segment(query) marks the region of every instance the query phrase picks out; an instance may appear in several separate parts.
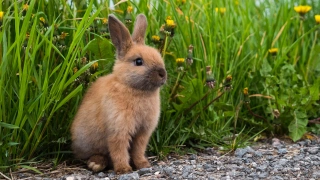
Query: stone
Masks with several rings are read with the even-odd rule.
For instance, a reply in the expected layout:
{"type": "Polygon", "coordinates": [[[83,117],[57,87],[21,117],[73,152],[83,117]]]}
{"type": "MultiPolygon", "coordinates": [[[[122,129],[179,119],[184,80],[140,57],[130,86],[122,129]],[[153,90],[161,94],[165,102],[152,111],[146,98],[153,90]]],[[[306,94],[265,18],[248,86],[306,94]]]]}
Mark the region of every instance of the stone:
{"type": "Polygon", "coordinates": [[[259,173],[258,177],[263,179],[268,177],[269,176],[268,172],[264,172],[260,174],[259,173]]]}
{"type": "Polygon", "coordinates": [[[196,154],[192,154],[189,156],[189,160],[198,160],[198,158],[196,154]]]}
{"type": "Polygon", "coordinates": [[[278,153],[282,155],[282,154],[286,154],[287,153],[287,149],[285,148],[280,148],[279,150],[278,148],[278,153]]]}
{"type": "Polygon", "coordinates": [[[152,172],[152,168],[141,168],[143,169],[139,169],[138,172],[138,173],[140,176],[145,174],[150,173],[152,172]]]}
{"type": "Polygon", "coordinates": [[[308,152],[311,154],[317,154],[319,151],[319,147],[310,147],[312,148],[308,148],[307,151],[308,152]]]}
{"type": "Polygon", "coordinates": [[[176,170],[172,167],[167,167],[163,168],[164,173],[170,177],[172,176],[175,171],[176,170]]]}
{"type": "Polygon", "coordinates": [[[136,172],[134,172],[132,173],[120,175],[119,180],[139,180],[139,174],[136,172]]]}

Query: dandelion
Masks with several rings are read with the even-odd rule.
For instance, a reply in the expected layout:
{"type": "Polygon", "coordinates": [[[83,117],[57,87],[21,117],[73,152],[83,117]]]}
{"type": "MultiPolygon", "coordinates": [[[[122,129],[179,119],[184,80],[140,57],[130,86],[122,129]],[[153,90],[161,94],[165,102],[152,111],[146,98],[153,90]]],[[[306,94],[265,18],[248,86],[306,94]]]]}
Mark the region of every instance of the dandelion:
{"type": "Polygon", "coordinates": [[[231,82],[232,80],[232,76],[230,75],[228,75],[225,80],[224,84],[225,90],[231,90],[232,86],[231,82]]]}
{"type": "Polygon", "coordinates": [[[69,35],[69,33],[62,32],[60,36],[60,39],[65,39],[65,37],[69,35]]]}
{"type": "Polygon", "coordinates": [[[2,26],[2,22],[4,13],[3,11],[0,11],[0,26],[2,26]]]}
{"type": "Polygon", "coordinates": [[[244,95],[248,95],[248,87],[247,87],[243,89],[243,93],[244,95]]]}
{"type": "Polygon", "coordinates": [[[73,73],[75,74],[78,70],[78,68],[76,67],[73,68],[73,73]]]}
{"type": "Polygon", "coordinates": [[[177,64],[184,63],[185,61],[185,59],[183,58],[177,58],[176,61],[177,64]]]}
{"type": "Polygon", "coordinates": [[[108,19],[107,18],[103,18],[102,21],[103,24],[107,24],[108,23],[108,19]]]}
{"type": "Polygon", "coordinates": [[[23,7],[23,11],[27,11],[29,9],[29,5],[28,4],[24,4],[23,7]]]}
{"type": "Polygon", "coordinates": [[[157,43],[161,42],[160,41],[160,36],[154,35],[152,37],[152,42],[157,43]]]}
{"type": "Polygon", "coordinates": [[[40,17],[39,19],[41,23],[42,22],[44,25],[45,23],[45,18],[44,17],[40,17]]]}
{"type": "Polygon", "coordinates": [[[317,24],[320,24],[320,15],[315,15],[315,20],[317,24]]]}
{"type": "Polygon", "coordinates": [[[299,5],[301,6],[296,6],[295,5],[294,10],[302,16],[303,16],[313,8],[310,6],[305,6],[299,5]]]}
{"type": "Polygon", "coordinates": [[[96,70],[98,67],[98,62],[96,62],[92,64],[91,67],[96,70]]]}
{"type": "Polygon", "coordinates": [[[276,119],[279,118],[280,114],[279,110],[278,109],[274,109],[272,113],[273,113],[273,114],[276,119]]]}
{"type": "Polygon", "coordinates": [[[177,58],[176,61],[178,68],[178,70],[183,70],[183,65],[185,61],[185,59],[183,58],[177,58]]]}
{"type": "Polygon", "coordinates": [[[127,12],[130,13],[132,13],[133,9],[133,7],[132,6],[128,6],[127,8],[127,12]]]}
{"type": "Polygon", "coordinates": [[[193,64],[193,45],[189,45],[187,59],[186,57],[187,62],[189,65],[193,64]]]}
{"type": "Polygon", "coordinates": [[[168,19],[166,21],[166,26],[172,28],[176,27],[175,26],[175,24],[174,20],[168,19]]]}
{"type": "Polygon", "coordinates": [[[215,8],[215,11],[220,13],[221,15],[225,14],[226,10],[226,8],[215,8]]]}
{"type": "Polygon", "coordinates": [[[272,55],[276,55],[278,52],[278,48],[272,48],[267,51],[272,55]]]}
{"type": "Polygon", "coordinates": [[[211,67],[212,66],[206,66],[206,76],[207,74],[206,79],[206,84],[209,88],[213,89],[215,86],[216,81],[215,80],[212,74],[211,67]]]}

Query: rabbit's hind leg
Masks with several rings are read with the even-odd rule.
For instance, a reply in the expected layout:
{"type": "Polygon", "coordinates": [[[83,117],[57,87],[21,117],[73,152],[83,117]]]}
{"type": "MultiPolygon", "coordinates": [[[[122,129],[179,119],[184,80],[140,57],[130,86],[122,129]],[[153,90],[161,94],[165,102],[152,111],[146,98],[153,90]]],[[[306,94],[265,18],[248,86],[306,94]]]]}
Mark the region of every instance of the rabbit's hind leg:
{"type": "Polygon", "coordinates": [[[107,157],[106,157],[102,155],[95,155],[91,156],[87,162],[88,168],[95,172],[97,172],[101,171],[106,168],[107,164],[107,157]]]}

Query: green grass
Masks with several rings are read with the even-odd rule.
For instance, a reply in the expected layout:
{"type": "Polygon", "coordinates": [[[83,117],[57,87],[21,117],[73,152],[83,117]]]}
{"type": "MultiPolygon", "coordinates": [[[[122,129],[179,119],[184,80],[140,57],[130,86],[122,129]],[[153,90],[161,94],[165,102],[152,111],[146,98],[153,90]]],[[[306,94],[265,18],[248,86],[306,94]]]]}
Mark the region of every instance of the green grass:
{"type": "MultiPolygon", "coordinates": [[[[288,135],[295,141],[299,140],[306,131],[319,132],[320,126],[307,122],[320,117],[319,102],[320,76],[320,44],[318,40],[320,27],[315,21],[314,15],[320,14],[320,3],[316,0],[305,1],[285,0],[266,0],[259,4],[254,1],[215,1],[207,0],[182,2],[177,0],[155,1],[131,1],[122,3],[111,9],[107,0],[75,1],[69,4],[64,1],[30,1],[0,2],[0,11],[4,12],[0,34],[0,169],[19,167],[42,158],[53,158],[56,164],[65,155],[70,155],[70,125],[87,87],[99,76],[110,73],[114,60],[114,49],[108,37],[107,25],[103,21],[111,12],[124,21],[128,6],[133,6],[132,19],[139,13],[143,13],[147,16],[149,24],[146,43],[159,49],[163,55],[168,73],[168,82],[162,89],[162,109],[159,124],[150,141],[149,151],[159,156],[165,155],[171,151],[179,151],[180,147],[202,148],[209,146],[222,146],[228,151],[244,145],[256,135],[262,132],[269,136],[276,135],[288,135]],[[161,27],[169,15],[176,25],[172,34],[160,32],[161,27]],[[193,63],[176,63],[176,58],[187,58],[189,44],[193,45],[193,63]],[[303,17],[293,10],[299,4],[313,7],[303,17]],[[215,88],[206,87],[206,79],[215,79],[215,88]],[[154,35],[160,36],[163,40],[157,43],[151,40],[154,35]],[[268,52],[272,48],[279,48],[275,56],[268,52]],[[215,8],[225,8],[225,13],[216,12],[215,8]],[[211,74],[206,72],[207,65],[211,67],[211,74]],[[28,4],[29,8],[24,11],[23,4],[28,4]],[[242,92],[247,86],[248,94],[242,92]]],[[[133,24],[127,24],[130,31],[133,24]]]]}

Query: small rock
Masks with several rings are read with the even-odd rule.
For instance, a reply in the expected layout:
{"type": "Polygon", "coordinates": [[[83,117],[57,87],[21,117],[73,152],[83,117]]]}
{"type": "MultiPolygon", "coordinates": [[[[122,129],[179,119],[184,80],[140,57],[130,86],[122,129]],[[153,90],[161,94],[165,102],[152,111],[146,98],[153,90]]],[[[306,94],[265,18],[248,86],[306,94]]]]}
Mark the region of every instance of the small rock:
{"type": "Polygon", "coordinates": [[[190,162],[192,165],[196,165],[196,160],[190,160],[190,162]]]}
{"type": "Polygon", "coordinates": [[[288,160],[286,159],[280,159],[278,162],[278,164],[283,166],[287,164],[288,160]]]}
{"type": "Polygon", "coordinates": [[[269,176],[268,172],[264,172],[258,175],[259,178],[263,178],[263,179],[268,177],[269,176]]]}
{"type": "Polygon", "coordinates": [[[307,151],[308,152],[311,154],[317,154],[319,151],[319,147],[310,147],[312,148],[308,148],[307,151]]]}
{"type": "Polygon", "coordinates": [[[172,164],[176,165],[180,165],[184,163],[184,161],[180,160],[175,160],[177,161],[173,161],[172,164]]]}
{"type": "Polygon", "coordinates": [[[182,176],[185,178],[192,172],[193,168],[192,166],[184,166],[183,170],[182,171],[182,176]]]}
{"type": "Polygon", "coordinates": [[[96,175],[100,178],[106,177],[106,174],[102,172],[100,172],[96,175]]]}
{"type": "Polygon", "coordinates": [[[305,146],[306,144],[306,142],[304,141],[300,141],[296,143],[299,144],[301,146],[305,146]]]}
{"type": "Polygon", "coordinates": [[[173,167],[166,167],[164,168],[163,169],[164,173],[170,177],[171,177],[175,170],[173,167]]]}
{"type": "Polygon", "coordinates": [[[152,171],[152,169],[150,168],[141,168],[143,169],[139,169],[138,172],[138,173],[140,176],[145,174],[153,172],[152,171]]]}
{"type": "Polygon", "coordinates": [[[257,157],[262,157],[263,156],[262,153],[263,152],[257,151],[256,150],[254,155],[257,157]]]}
{"type": "Polygon", "coordinates": [[[263,164],[265,165],[258,166],[257,169],[263,172],[267,169],[267,165],[263,164]]]}
{"type": "Polygon", "coordinates": [[[240,148],[236,149],[235,154],[236,157],[240,157],[241,158],[247,153],[254,153],[254,150],[249,146],[245,147],[247,148],[240,148]]]}
{"type": "Polygon", "coordinates": [[[274,180],[283,180],[283,178],[279,176],[273,176],[269,179],[274,180]]]}
{"type": "Polygon", "coordinates": [[[139,174],[136,172],[132,172],[134,173],[120,175],[119,180],[139,180],[139,174]]]}
{"type": "Polygon", "coordinates": [[[198,158],[196,154],[191,154],[189,158],[189,160],[197,160],[198,158]]]}
{"type": "Polygon", "coordinates": [[[312,177],[318,179],[320,179],[320,171],[315,171],[314,173],[313,171],[312,177]]]}
{"type": "Polygon", "coordinates": [[[280,148],[279,150],[278,148],[278,153],[281,154],[286,154],[287,153],[287,149],[285,148],[280,148]]]}

